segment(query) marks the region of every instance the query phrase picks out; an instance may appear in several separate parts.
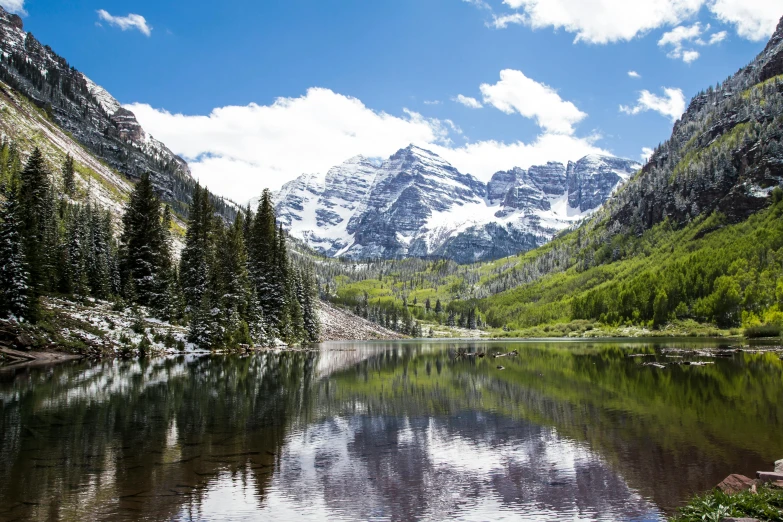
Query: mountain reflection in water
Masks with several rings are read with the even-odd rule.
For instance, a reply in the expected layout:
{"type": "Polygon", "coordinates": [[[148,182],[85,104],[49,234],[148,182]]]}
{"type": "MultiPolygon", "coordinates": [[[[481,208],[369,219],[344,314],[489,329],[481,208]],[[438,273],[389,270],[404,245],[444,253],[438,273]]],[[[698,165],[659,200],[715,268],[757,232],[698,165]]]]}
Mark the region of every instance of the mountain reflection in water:
{"type": "Polygon", "coordinates": [[[709,489],[731,472],[751,474],[783,456],[783,361],[774,353],[739,353],[730,358],[686,357],[715,363],[705,366],[642,367],[642,361],[672,362],[657,345],[640,343],[493,343],[398,342],[392,343],[329,343],[319,352],[195,357],[65,364],[48,368],[0,368],[0,519],[303,520],[511,519],[516,520],[658,520],[671,513],[694,492],[709,489]],[[459,351],[504,353],[517,349],[520,356],[498,359],[456,356],[459,351]]]}

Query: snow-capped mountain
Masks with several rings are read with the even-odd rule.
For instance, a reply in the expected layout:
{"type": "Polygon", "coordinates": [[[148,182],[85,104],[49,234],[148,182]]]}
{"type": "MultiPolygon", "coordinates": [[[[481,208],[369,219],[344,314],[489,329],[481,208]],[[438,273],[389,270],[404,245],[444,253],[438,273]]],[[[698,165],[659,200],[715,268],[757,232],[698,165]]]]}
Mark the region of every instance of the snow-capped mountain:
{"type": "Polygon", "coordinates": [[[637,162],[612,157],[589,156],[567,165],[551,162],[547,165],[496,173],[487,184],[468,174],[463,174],[433,152],[411,145],[384,161],[357,156],[321,175],[304,175],[285,185],[275,196],[278,217],[291,233],[325,255],[358,259],[416,257],[441,257],[463,262],[494,259],[532,249],[548,242],[556,233],[588,216],[605,202],[616,188],[641,167],[637,162]]]}

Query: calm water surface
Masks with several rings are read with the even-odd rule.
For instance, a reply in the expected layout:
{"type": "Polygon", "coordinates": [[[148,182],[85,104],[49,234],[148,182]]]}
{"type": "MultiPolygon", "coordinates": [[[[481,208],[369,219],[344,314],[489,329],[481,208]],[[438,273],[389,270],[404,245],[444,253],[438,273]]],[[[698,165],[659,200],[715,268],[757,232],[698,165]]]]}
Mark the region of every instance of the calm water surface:
{"type": "Polygon", "coordinates": [[[662,348],[705,348],[706,344],[585,343],[393,342],[325,344],[319,353],[262,354],[249,356],[183,356],[164,359],[67,364],[48,368],[0,370],[0,520],[610,520],[662,520],[694,493],[709,489],[731,472],[751,474],[783,456],[783,362],[777,354],[741,353],[728,358],[667,357],[662,348]],[[455,356],[460,351],[503,353],[516,349],[520,356],[497,359],[455,356]],[[644,367],[644,361],[670,362],[681,360],[714,362],[706,366],[644,367]]]}

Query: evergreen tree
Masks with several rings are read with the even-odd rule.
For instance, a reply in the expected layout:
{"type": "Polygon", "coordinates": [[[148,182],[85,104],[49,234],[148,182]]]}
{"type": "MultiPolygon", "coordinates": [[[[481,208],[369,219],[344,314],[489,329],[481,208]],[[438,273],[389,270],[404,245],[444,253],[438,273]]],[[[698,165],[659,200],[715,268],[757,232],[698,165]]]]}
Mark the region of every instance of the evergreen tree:
{"type": "Polygon", "coordinates": [[[318,315],[318,308],[317,283],[311,270],[307,269],[302,273],[302,305],[303,323],[306,336],[304,340],[310,343],[317,343],[320,339],[320,321],[318,315]]]}
{"type": "Polygon", "coordinates": [[[263,314],[263,310],[257,297],[255,288],[251,286],[250,299],[248,305],[247,322],[251,339],[254,344],[263,346],[269,344],[272,340],[265,320],[263,314]]]}
{"type": "Polygon", "coordinates": [[[133,293],[140,304],[159,309],[163,306],[165,299],[166,268],[170,261],[166,256],[167,252],[161,218],[161,202],[155,194],[148,174],[144,174],[133,190],[123,220],[123,232],[121,236],[121,270],[124,286],[133,293]]]}
{"type": "MultiPolygon", "coordinates": [[[[54,219],[52,195],[48,176],[41,151],[36,147],[22,170],[19,188],[19,210],[23,251],[29,274],[29,283],[34,300],[44,292],[50,289],[49,281],[54,277],[53,262],[56,258],[56,245],[52,244],[54,232],[54,219]]],[[[33,306],[32,311],[38,310],[33,306]]]]}
{"type": "Polygon", "coordinates": [[[217,291],[221,313],[221,321],[225,329],[224,344],[231,349],[238,344],[252,344],[249,322],[254,320],[250,312],[252,297],[252,288],[247,268],[247,255],[244,240],[244,221],[241,212],[231,227],[219,227],[217,243],[217,250],[219,254],[215,259],[215,264],[217,291]]]}
{"type": "Polygon", "coordinates": [[[213,225],[212,215],[213,211],[206,190],[196,185],[190,210],[184,248],[180,260],[180,282],[187,312],[195,312],[202,304],[202,299],[207,289],[209,274],[210,259],[212,255],[213,225]]]}
{"type": "Polygon", "coordinates": [[[27,269],[25,256],[23,254],[23,244],[20,232],[21,231],[20,208],[15,183],[10,182],[3,187],[3,200],[0,204],[0,317],[7,317],[11,315],[21,318],[31,318],[35,316],[34,303],[30,302],[29,274],[27,269]]]}
{"type": "Polygon", "coordinates": [[[11,182],[14,178],[20,174],[22,167],[18,149],[14,142],[3,141],[0,147],[0,186],[11,182]]]}
{"type": "Polygon", "coordinates": [[[88,257],[88,273],[90,288],[93,296],[102,299],[107,299],[112,293],[111,275],[112,257],[111,239],[113,235],[110,214],[88,204],[90,236],[90,247],[88,257]]]}
{"type": "Polygon", "coordinates": [[[270,191],[266,189],[262,195],[257,212],[252,224],[251,241],[248,247],[250,261],[251,277],[255,286],[258,299],[269,327],[274,331],[279,329],[284,321],[282,316],[285,311],[285,265],[286,261],[285,252],[278,257],[279,242],[277,236],[276,218],[270,191]]]}
{"type": "Polygon", "coordinates": [[[75,174],[74,161],[72,156],[68,153],[62,167],[63,183],[64,189],[66,194],[72,197],[75,190],[75,174]]]}
{"type": "Polygon", "coordinates": [[[87,261],[89,253],[88,223],[85,209],[79,206],[72,206],[66,216],[66,231],[68,264],[66,277],[67,283],[66,291],[85,298],[89,293],[88,270],[87,261]]]}
{"type": "Polygon", "coordinates": [[[282,299],[277,298],[282,306],[282,312],[278,316],[277,327],[281,338],[287,345],[298,344],[304,337],[303,315],[298,294],[299,284],[296,269],[289,268],[285,235],[282,225],[277,233],[278,243],[276,251],[276,268],[272,282],[274,286],[274,297],[282,296],[282,299]]]}
{"type": "Polygon", "coordinates": [[[212,306],[211,295],[205,291],[202,296],[202,300],[198,307],[193,311],[190,326],[188,340],[201,348],[217,348],[220,342],[221,333],[218,323],[217,316],[218,310],[212,306]]]}

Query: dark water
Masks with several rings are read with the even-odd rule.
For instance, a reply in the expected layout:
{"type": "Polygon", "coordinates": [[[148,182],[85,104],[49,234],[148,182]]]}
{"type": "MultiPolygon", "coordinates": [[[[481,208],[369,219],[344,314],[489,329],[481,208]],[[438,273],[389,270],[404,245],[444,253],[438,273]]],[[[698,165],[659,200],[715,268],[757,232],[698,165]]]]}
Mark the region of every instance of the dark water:
{"type": "MultiPolygon", "coordinates": [[[[661,520],[694,493],[709,489],[731,472],[751,474],[783,456],[783,362],[776,353],[741,353],[729,358],[684,357],[715,363],[707,366],[642,367],[644,361],[677,362],[652,344],[548,343],[407,343],[325,344],[320,353],[292,353],[239,356],[184,356],[166,359],[66,364],[49,368],[0,370],[0,520],[661,520]],[[520,357],[500,358],[454,357],[458,349],[498,352],[519,349],[520,357]],[[656,357],[627,357],[639,352],[657,353],[656,357]]],[[[682,349],[695,345],[669,343],[682,349]]]]}

